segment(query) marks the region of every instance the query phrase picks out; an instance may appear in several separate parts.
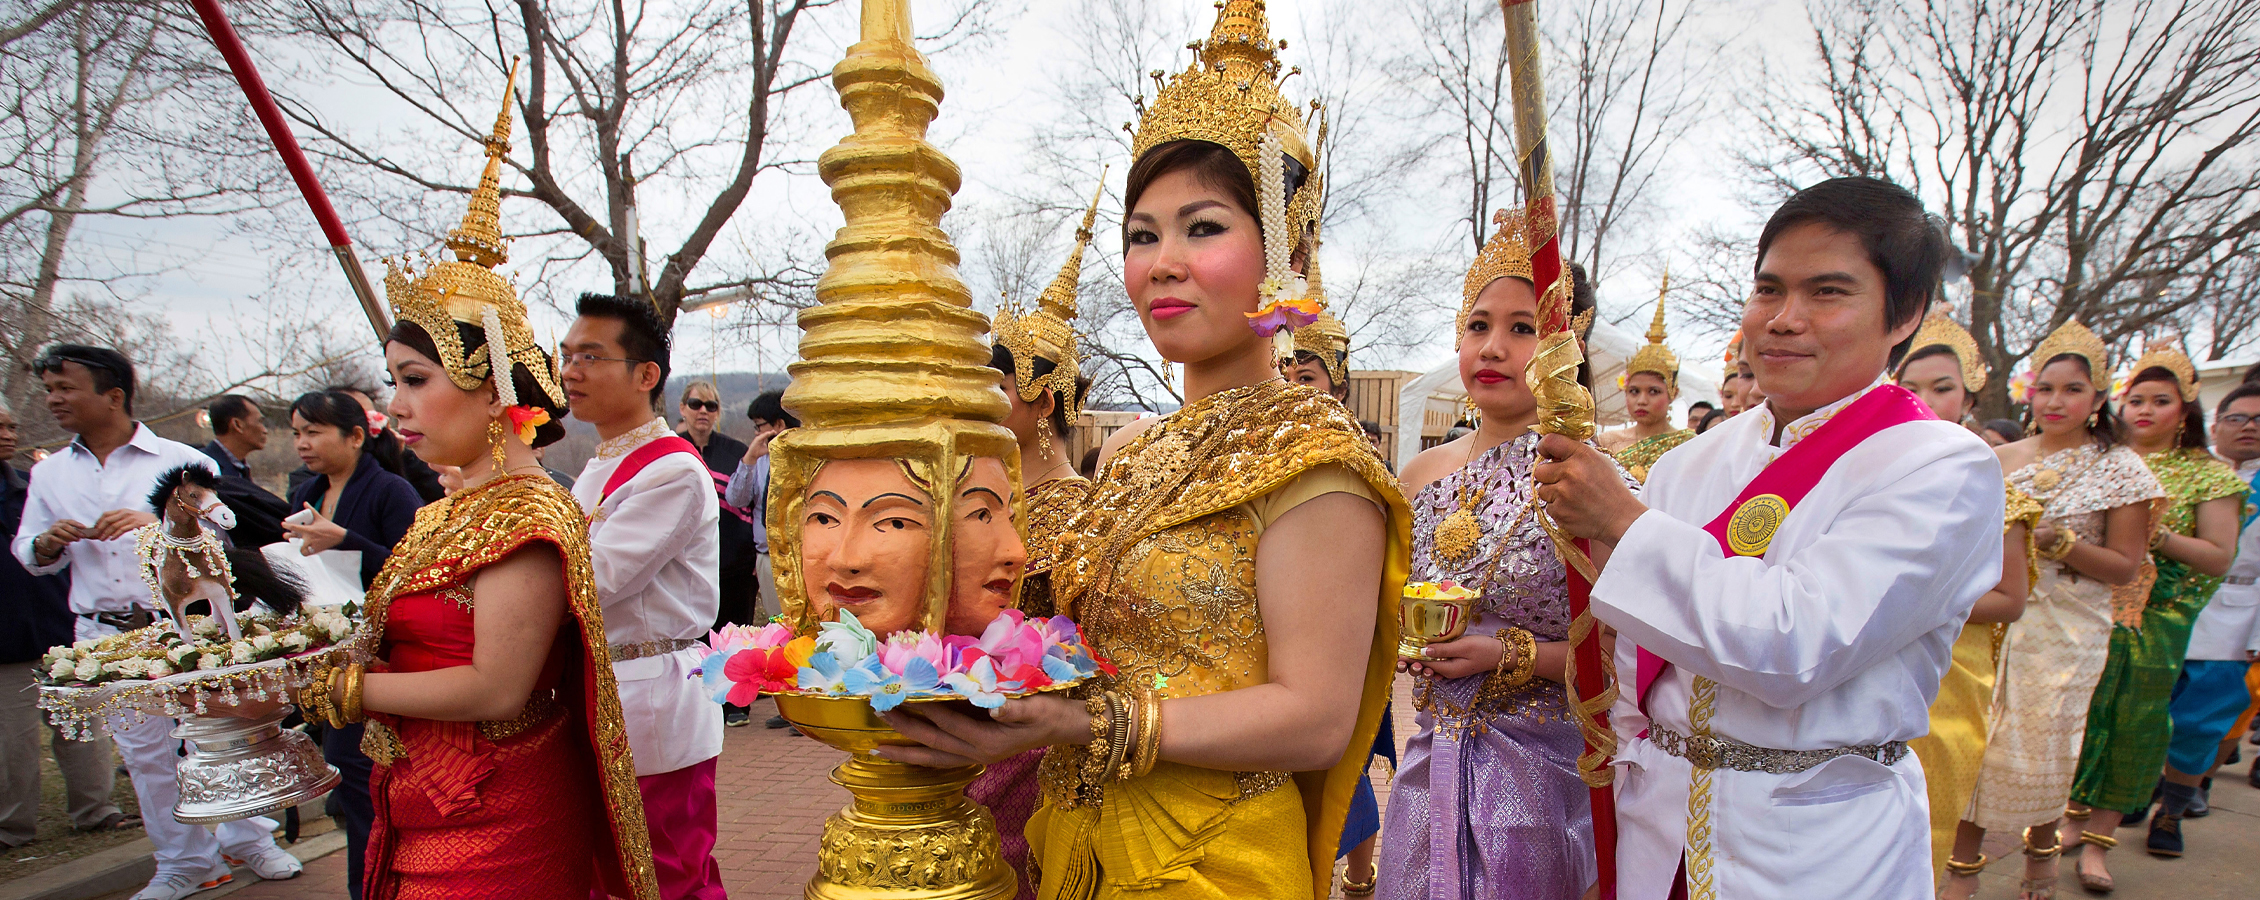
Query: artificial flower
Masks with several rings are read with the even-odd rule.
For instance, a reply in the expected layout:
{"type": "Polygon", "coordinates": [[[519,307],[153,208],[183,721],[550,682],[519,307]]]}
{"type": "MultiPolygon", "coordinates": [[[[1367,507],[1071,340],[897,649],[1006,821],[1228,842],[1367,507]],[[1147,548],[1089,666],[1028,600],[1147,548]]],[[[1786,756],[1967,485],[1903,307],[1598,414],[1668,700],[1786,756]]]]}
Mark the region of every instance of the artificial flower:
{"type": "Polygon", "coordinates": [[[726,673],[726,666],[733,653],[726,651],[718,651],[708,655],[694,671],[693,675],[701,678],[705,689],[715,703],[725,703],[733,685],[726,673]]]}
{"type": "Polygon", "coordinates": [[[74,667],[72,675],[76,680],[86,682],[93,682],[102,675],[102,665],[99,660],[91,658],[79,660],[74,667]]]}
{"type": "Polygon", "coordinates": [[[853,665],[877,651],[877,637],[862,625],[850,610],[840,609],[837,621],[821,623],[814,645],[817,650],[832,653],[842,665],[853,665]]]}
{"type": "Polygon", "coordinates": [[[157,659],[146,661],[144,672],[145,676],[151,679],[163,678],[173,674],[174,670],[165,660],[157,659]]]}
{"type": "Polygon", "coordinates": [[[70,677],[75,670],[77,664],[71,659],[56,659],[48,669],[48,673],[51,680],[62,680],[70,677]]]}
{"type": "Polygon", "coordinates": [[[728,705],[748,706],[763,693],[774,693],[793,690],[799,667],[786,661],[784,653],[780,650],[747,649],[732,654],[724,666],[724,674],[733,684],[726,697],[728,705]]]}
{"type": "Polygon", "coordinates": [[[1254,330],[1259,334],[1268,337],[1283,329],[1289,331],[1307,326],[1317,321],[1321,309],[1316,302],[1302,298],[1275,300],[1254,313],[1245,314],[1254,330]]]}
{"type": "Polygon", "coordinates": [[[807,664],[799,668],[797,676],[798,690],[819,692],[829,694],[840,694],[847,690],[844,683],[846,665],[831,652],[819,650],[810,657],[807,664]]]}
{"type": "Polygon", "coordinates": [[[883,667],[890,672],[907,675],[912,660],[922,661],[937,674],[951,669],[947,647],[939,637],[923,632],[901,632],[889,637],[886,643],[879,648],[878,656],[883,667]]]}
{"type": "Polygon", "coordinates": [[[778,650],[792,667],[796,668],[806,665],[816,651],[815,635],[802,635],[788,642],[778,650]]]}
{"type": "Polygon", "coordinates": [[[384,431],[389,426],[389,420],[384,414],[374,410],[366,410],[365,416],[369,432],[373,434],[384,431]]]}
{"type": "Polygon", "coordinates": [[[940,680],[953,688],[976,706],[987,709],[995,709],[1005,704],[1007,688],[1000,684],[997,672],[990,659],[985,657],[975,662],[967,672],[952,672],[940,680]]]}
{"type": "Polygon", "coordinates": [[[535,438],[538,427],[550,423],[551,419],[547,411],[536,407],[521,405],[507,407],[506,412],[512,430],[524,442],[531,445],[535,438]]]}

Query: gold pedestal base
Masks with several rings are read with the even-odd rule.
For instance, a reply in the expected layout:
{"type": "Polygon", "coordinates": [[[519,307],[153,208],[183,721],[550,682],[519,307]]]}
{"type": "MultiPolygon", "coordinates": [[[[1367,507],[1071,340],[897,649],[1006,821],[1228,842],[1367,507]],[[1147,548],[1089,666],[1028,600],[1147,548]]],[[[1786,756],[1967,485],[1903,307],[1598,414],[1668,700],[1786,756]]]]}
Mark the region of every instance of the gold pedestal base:
{"type": "Polygon", "coordinates": [[[927,768],[888,761],[871,755],[876,746],[910,744],[877,717],[864,698],[777,696],[780,714],[809,736],[852,755],[832,771],[831,779],[851,793],[851,804],[827,819],[820,845],[818,874],[808,882],[803,895],[810,900],[1008,900],[1016,894],[1019,880],[1001,856],[996,822],[988,810],[965,797],[963,788],[982,772],[982,767],[927,768]]]}

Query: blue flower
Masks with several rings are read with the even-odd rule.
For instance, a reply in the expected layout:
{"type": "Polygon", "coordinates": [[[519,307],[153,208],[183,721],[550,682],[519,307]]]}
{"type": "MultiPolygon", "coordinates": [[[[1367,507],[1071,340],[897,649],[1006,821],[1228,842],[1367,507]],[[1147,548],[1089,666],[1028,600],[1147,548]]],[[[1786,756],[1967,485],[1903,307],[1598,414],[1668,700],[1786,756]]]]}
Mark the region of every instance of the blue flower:
{"type": "Polygon", "coordinates": [[[797,686],[802,690],[838,694],[845,691],[844,679],[846,670],[831,652],[819,651],[809,657],[808,664],[798,669],[797,686]]]}
{"type": "Polygon", "coordinates": [[[724,703],[734,684],[725,676],[725,667],[732,651],[723,651],[711,654],[701,663],[697,670],[705,688],[714,702],[724,703]]]}
{"type": "Polygon", "coordinates": [[[975,706],[987,709],[995,709],[1002,706],[1006,699],[1005,692],[1018,686],[1007,683],[1000,686],[997,673],[989,658],[983,656],[968,672],[951,674],[944,680],[960,694],[970,700],[975,706]]]}
{"type": "Polygon", "coordinates": [[[1047,654],[1043,659],[1042,666],[1045,675],[1056,683],[1072,682],[1088,674],[1063,658],[1047,654]]]}

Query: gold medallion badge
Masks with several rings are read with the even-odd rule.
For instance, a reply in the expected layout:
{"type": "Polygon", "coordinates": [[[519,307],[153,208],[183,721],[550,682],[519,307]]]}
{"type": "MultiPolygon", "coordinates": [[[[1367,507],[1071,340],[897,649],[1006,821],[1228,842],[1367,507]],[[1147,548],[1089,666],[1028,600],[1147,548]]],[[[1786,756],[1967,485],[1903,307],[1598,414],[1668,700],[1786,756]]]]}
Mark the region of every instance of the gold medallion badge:
{"type": "Polygon", "coordinates": [[[1775,494],[1763,494],[1749,499],[1739,506],[1729,520],[1727,534],[1729,547],[1739,556],[1758,556],[1764,554],[1777,530],[1790,511],[1790,507],[1784,498],[1775,494]]]}

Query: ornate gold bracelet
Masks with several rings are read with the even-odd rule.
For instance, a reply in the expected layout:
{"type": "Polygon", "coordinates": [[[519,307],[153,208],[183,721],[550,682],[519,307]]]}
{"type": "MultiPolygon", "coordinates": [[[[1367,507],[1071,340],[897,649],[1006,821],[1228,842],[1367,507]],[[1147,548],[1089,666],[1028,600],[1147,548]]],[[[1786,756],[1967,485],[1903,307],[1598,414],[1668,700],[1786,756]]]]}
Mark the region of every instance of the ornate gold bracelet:
{"type": "Polygon", "coordinates": [[[338,719],[347,724],[358,723],[365,719],[362,704],[362,683],[365,667],[358,662],[341,667],[336,671],[342,682],[333,689],[331,700],[336,709],[338,719]]]}
{"type": "Polygon", "coordinates": [[[1535,672],[1535,636],[1526,629],[1511,626],[1495,632],[1495,636],[1502,646],[1502,657],[1496,671],[1508,687],[1519,687],[1530,681],[1535,672]]]}
{"type": "Polygon", "coordinates": [[[1132,776],[1143,776],[1151,772],[1157,762],[1160,738],[1160,696],[1152,690],[1141,690],[1137,695],[1140,709],[1136,750],[1132,764],[1132,776]]]}
{"type": "Polygon", "coordinates": [[[1114,720],[1105,771],[1110,780],[1126,780],[1130,774],[1129,755],[1132,749],[1131,730],[1133,717],[1127,698],[1119,692],[1109,691],[1107,695],[1114,720]]]}
{"type": "Polygon", "coordinates": [[[2040,549],[2038,553],[2041,557],[2051,560],[2061,560],[2065,558],[2077,543],[2076,535],[2068,529],[2058,532],[2057,539],[2047,547],[2040,549]]]}
{"type": "Polygon", "coordinates": [[[1092,735],[1078,773],[1083,783],[1088,787],[1094,788],[1103,783],[1106,775],[1105,767],[1107,758],[1111,752],[1107,742],[1112,728],[1109,702],[1102,691],[1087,697],[1085,701],[1086,711],[1091,714],[1090,729],[1092,735]]]}

